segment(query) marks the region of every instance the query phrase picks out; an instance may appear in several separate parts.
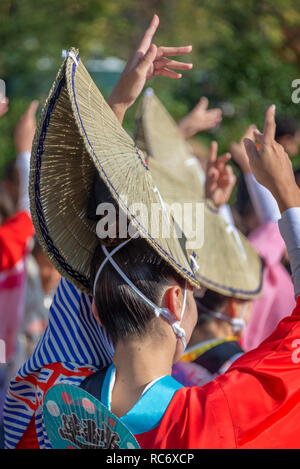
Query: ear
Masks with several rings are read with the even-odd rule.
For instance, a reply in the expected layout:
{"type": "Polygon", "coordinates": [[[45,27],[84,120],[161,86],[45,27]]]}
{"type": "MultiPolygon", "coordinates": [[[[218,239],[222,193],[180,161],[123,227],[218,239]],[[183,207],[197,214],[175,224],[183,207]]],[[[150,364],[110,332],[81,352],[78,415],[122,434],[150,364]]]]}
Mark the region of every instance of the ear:
{"type": "Polygon", "coordinates": [[[183,300],[183,297],[181,289],[179,285],[169,286],[165,293],[164,298],[164,306],[168,308],[171,313],[175,316],[177,320],[181,320],[181,312],[183,300]]]}
{"type": "Polygon", "coordinates": [[[94,298],[93,297],[92,306],[92,311],[96,320],[101,327],[102,325],[102,324],[99,317],[96,305],[94,298]]]}
{"type": "Polygon", "coordinates": [[[233,298],[230,298],[228,301],[228,309],[230,318],[232,318],[239,317],[239,313],[240,303],[237,299],[233,298]]]}

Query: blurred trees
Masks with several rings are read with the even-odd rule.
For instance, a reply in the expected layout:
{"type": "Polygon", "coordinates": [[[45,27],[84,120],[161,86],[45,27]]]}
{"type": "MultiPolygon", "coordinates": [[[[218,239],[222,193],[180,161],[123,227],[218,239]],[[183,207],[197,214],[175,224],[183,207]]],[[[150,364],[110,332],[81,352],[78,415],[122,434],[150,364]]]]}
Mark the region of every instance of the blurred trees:
{"type": "MultiPolygon", "coordinates": [[[[291,82],[300,76],[300,0],[176,0],[1,0],[0,5],[0,77],[7,82],[7,93],[11,101],[10,111],[0,122],[0,172],[5,161],[14,155],[12,140],[13,128],[18,117],[32,97],[44,101],[61,60],[61,50],[72,45],[79,47],[84,60],[101,59],[110,56],[126,59],[155,11],[160,15],[160,25],[155,40],[157,44],[179,45],[192,44],[194,69],[177,82],[157,77],[150,84],[177,120],[192,107],[201,95],[207,95],[213,105],[223,106],[225,122],[212,134],[220,141],[221,150],[226,150],[230,141],[239,139],[246,126],[251,122],[261,126],[265,107],[274,102],[277,106],[278,113],[292,115],[300,119],[300,106],[291,102],[291,82]]],[[[131,131],[134,126],[135,107],[128,114],[125,124],[131,131]]],[[[94,74],[95,78],[102,91],[107,95],[109,88],[99,74],[94,74]]],[[[211,139],[212,135],[208,133],[204,138],[211,139]]]]}

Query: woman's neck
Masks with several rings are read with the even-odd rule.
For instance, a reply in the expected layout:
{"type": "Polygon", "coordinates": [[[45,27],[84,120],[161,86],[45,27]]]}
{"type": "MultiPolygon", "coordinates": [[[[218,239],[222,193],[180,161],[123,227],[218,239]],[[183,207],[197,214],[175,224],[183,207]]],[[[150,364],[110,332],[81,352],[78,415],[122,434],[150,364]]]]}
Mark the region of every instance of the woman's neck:
{"type": "Polygon", "coordinates": [[[201,327],[197,326],[196,327],[193,332],[191,338],[187,347],[191,347],[208,340],[217,339],[223,338],[236,335],[233,332],[232,326],[224,321],[217,320],[217,321],[214,320],[201,327]]]}
{"type": "Polygon", "coordinates": [[[127,413],[134,405],[138,401],[146,386],[154,380],[163,376],[171,374],[175,350],[170,352],[164,345],[164,340],[163,338],[155,343],[151,340],[121,342],[120,340],[116,345],[113,360],[116,371],[116,375],[115,384],[112,393],[112,399],[111,406],[112,412],[119,417],[127,413]]]}

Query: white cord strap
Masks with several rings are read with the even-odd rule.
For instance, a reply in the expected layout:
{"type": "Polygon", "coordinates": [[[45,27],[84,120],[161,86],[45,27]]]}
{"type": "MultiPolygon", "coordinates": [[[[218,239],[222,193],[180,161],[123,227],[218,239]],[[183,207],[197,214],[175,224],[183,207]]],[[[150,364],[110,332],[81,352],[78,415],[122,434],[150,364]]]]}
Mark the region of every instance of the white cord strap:
{"type": "Polygon", "coordinates": [[[209,309],[202,304],[200,304],[200,308],[205,312],[212,315],[214,317],[218,319],[223,320],[231,324],[234,332],[237,332],[244,329],[246,327],[246,323],[244,317],[246,313],[248,306],[249,302],[245,301],[242,312],[240,318],[231,318],[228,316],[219,312],[216,312],[209,309]]]}
{"type": "MultiPolygon", "coordinates": [[[[180,321],[176,321],[171,313],[168,308],[162,308],[157,306],[138,289],[124,273],[118,265],[114,260],[112,256],[120,249],[126,245],[132,238],[129,238],[111,251],[109,253],[105,246],[101,246],[104,253],[106,257],[101,264],[96,275],[94,285],[93,292],[95,298],[96,288],[97,282],[105,264],[109,261],[111,264],[123,279],[147,304],[153,308],[156,317],[162,316],[167,319],[171,326],[176,336],[182,341],[185,350],[186,347],[185,331],[180,325],[183,317],[186,305],[186,300],[187,290],[185,284],[183,302],[181,314],[180,321]]],[[[138,231],[134,237],[139,234],[138,231]]]]}
{"type": "Polygon", "coordinates": [[[200,269],[200,265],[197,263],[196,259],[196,255],[194,252],[190,257],[193,265],[195,268],[195,269],[197,273],[200,269]]]}
{"type": "Polygon", "coordinates": [[[93,293],[93,294],[95,298],[96,291],[96,287],[100,274],[102,271],[105,265],[110,259],[112,256],[133,239],[138,237],[140,232],[136,232],[131,238],[127,239],[122,243],[116,247],[109,253],[108,252],[104,246],[102,246],[102,250],[103,250],[106,256],[105,258],[101,264],[97,272],[94,282],[93,293]]]}
{"type": "Polygon", "coordinates": [[[166,219],[169,225],[170,225],[170,219],[168,211],[163,199],[160,193],[158,188],[156,186],[153,188],[154,194],[155,192],[158,196],[163,212],[166,219]]]}
{"type": "Polygon", "coordinates": [[[230,224],[228,224],[226,228],[226,232],[229,234],[233,234],[235,238],[237,244],[245,261],[247,260],[247,255],[245,251],[244,247],[238,232],[235,226],[230,224]]]}

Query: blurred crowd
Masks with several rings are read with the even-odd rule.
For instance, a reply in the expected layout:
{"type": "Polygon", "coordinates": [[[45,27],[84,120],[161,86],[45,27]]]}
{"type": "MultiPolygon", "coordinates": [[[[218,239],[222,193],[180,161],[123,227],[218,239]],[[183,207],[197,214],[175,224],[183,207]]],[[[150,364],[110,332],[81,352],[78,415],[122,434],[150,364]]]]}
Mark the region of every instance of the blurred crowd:
{"type": "MultiPolygon", "coordinates": [[[[11,379],[31,354],[42,335],[48,323],[48,315],[52,299],[60,279],[59,274],[43,251],[34,234],[34,230],[30,216],[28,185],[29,185],[30,157],[33,139],[36,128],[36,113],[39,103],[33,100],[24,114],[20,118],[14,133],[14,140],[16,155],[5,167],[3,177],[0,183],[0,338],[5,342],[5,354],[0,365],[0,406],[1,448],[3,444],[3,406],[8,386],[11,379]]],[[[0,106],[0,115],[3,116],[8,110],[9,105],[7,98],[0,106]]]]}

